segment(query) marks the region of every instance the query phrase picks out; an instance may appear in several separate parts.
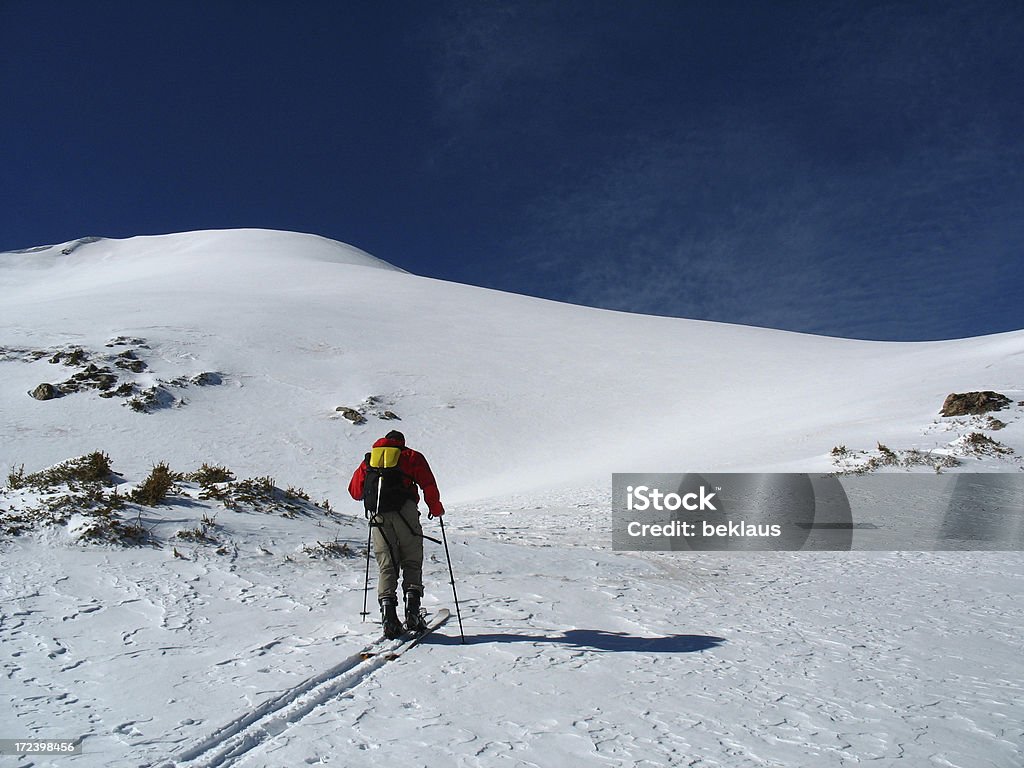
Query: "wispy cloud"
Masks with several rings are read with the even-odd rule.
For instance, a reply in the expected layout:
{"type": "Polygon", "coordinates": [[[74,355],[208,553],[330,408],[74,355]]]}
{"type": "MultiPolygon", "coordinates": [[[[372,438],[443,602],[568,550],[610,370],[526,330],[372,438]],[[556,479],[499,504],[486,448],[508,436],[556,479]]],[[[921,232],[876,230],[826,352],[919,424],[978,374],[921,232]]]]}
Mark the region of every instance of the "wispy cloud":
{"type": "Polygon", "coordinates": [[[561,187],[533,205],[530,232],[518,244],[523,264],[530,264],[561,291],[578,303],[628,310],[870,338],[925,338],[954,334],[963,314],[1004,299],[1007,286],[1022,284],[1018,247],[1024,242],[1024,222],[1009,209],[1024,201],[1024,189],[1006,190],[1010,178],[991,179],[992,164],[1023,162],[1024,153],[996,156],[972,148],[957,155],[915,154],[896,164],[834,172],[796,158],[787,139],[735,126],[702,136],[636,141],[630,152],[576,185],[561,187]]]}
{"type": "Polygon", "coordinates": [[[961,334],[962,328],[1005,329],[1024,280],[1019,254],[1024,247],[1023,104],[1008,92],[1024,77],[1024,58],[1016,42],[1024,32],[1024,12],[1011,3],[865,7],[859,3],[776,9],[766,16],[657,4],[637,13],[593,13],[593,4],[565,3],[547,5],[482,3],[459,7],[438,30],[437,101],[458,173],[483,176],[477,192],[492,187],[509,223],[500,233],[509,262],[502,287],[603,307],[869,338],[934,338],[961,334]]]}
{"type": "Polygon", "coordinates": [[[432,77],[437,116],[450,130],[463,137],[483,128],[493,129],[501,121],[519,123],[524,116],[522,112],[508,113],[508,99],[518,94],[529,93],[535,100],[544,98],[545,84],[556,85],[579,51],[588,31],[574,33],[560,17],[557,4],[543,5],[500,2],[496,0],[483,0],[479,2],[455,4],[432,25],[426,35],[428,45],[434,49],[432,77]]]}
{"type": "MultiPolygon", "coordinates": [[[[851,29],[816,38],[792,60],[817,67],[780,92],[783,101],[733,100],[707,107],[698,115],[677,114],[673,129],[641,125],[621,140],[619,153],[586,174],[556,183],[530,206],[530,227],[517,245],[523,262],[540,271],[544,283],[576,302],[605,307],[870,338],[934,338],[958,334],[967,319],[984,328],[986,314],[1014,316],[1007,288],[1024,286],[1020,253],[1024,243],[1024,140],[1006,129],[1022,114],[1020,103],[973,90],[1012,47],[1003,48],[988,65],[973,58],[987,41],[954,39],[975,32],[964,13],[951,11],[943,17],[853,19],[851,29]],[[896,41],[911,41],[897,51],[896,41]]],[[[796,76],[784,61],[779,63],[777,77],[796,76]]]]}

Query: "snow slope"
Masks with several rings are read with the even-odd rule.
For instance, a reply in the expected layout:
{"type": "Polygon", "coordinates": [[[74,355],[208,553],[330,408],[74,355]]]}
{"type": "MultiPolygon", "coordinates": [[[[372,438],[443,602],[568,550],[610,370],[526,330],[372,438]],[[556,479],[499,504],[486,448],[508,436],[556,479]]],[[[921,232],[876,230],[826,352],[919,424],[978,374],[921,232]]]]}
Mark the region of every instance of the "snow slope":
{"type": "MultiPolygon", "coordinates": [[[[831,468],[833,446],[949,451],[963,432],[987,427],[982,419],[940,420],[937,409],[952,390],[993,389],[1024,401],[1024,333],[924,344],[883,344],[594,310],[417,277],[344,245],[307,235],[247,230],[74,242],[0,257],[0,470],[33,472],[75,455],[104,450],[132,486],[159,460],[186,472],[207,461],[330,498],[339,516],[308,506],[297,517],[228,509],[186,483],[167,505],[134,509],[165,545],[130,549],[79,543],[73,525],[0,541],[0,737],[84,737],[84,755],[59,758],[62,765],[379,765],[1020,766],[1024,760],[1024,676],[1019,639],[1024,622],[1024,558],[1018,553],[631,554],[610,552],[609,473],[616,471],[817,471],[831,468]],[[460,645],[455,621],[405,659],[369,672],[348,662],[378,630],[361,620],[365,528],[357,506],[342,494],[350,472],[372,440],[395,426],[429,456],[441,487],[468,644],[460,645]],[[60,383],[91,365],[110,369],[134,394],[107,398],[89,388],[44,402],[26,395],[41,382],[60,383]],[[217,545],[173,538],[208,517],[217,545]],[[353,556],[318,558],[314,544],[344,542],[353,556]],[[140,413],[127,404],[151,388],[154,402],[140,413]],[[339,405],[364,411],[363,425],[343,418],[339,405]],[[245,729],[224,728],[249,714],[245,729]]],[[[999,412],[1006,428],[989,432],[1016,454],[963,458],[963,470],[1018,472],[1024,447],[1021,407],[999,412]]],[[[451,606],[443,550],[427,544],[428,607],[451,606]]],[[[32,500],[8,490],[0,509],[32,500]]],[[[0,757],[20,768],[46,760],[0,757]]]]}
{"type": "Polygon", "coordinates": [[[1024,400],[1024,332],[942,343],[888,344],[842,340],[736,326],[600,311],[433,280],[389,269],[360,251],[312,236],[259,231],[197,233],[88,243],[69,250],[0,256],[2,346],[38,351],[76,345],[99,351],[119,336],[143,338],[149,378],[169,380],[206,371],[219,371],[227,385],[183,394],[189,405],[144,416],[84,394],[47,402],[26,401],[25,392],[63,373],[47,361],[5,366],[5,385],[0,395],[5,443],[0,464],[40,468],[77,454],[103,448],[123,468],[140,472],[159,460],[189,467],[200,455],[250,474],[280,474],[321,495],[338,496],[339,477],[389,425],[375,418],[358,427],[342,420],[334,410],[378,395],[399,418],[409,441],[433,457],[449,499],[465,500],[544,486],[605,484],[611,471],[827,470],[833,446],[873,447],[878,440],[904,447],[942,448],[946,435],[933,434],[937,411],[948,392],[992,388],[1024,400]],[[551,459],[564,445],[572,444],[572,462],[551,459]]]}

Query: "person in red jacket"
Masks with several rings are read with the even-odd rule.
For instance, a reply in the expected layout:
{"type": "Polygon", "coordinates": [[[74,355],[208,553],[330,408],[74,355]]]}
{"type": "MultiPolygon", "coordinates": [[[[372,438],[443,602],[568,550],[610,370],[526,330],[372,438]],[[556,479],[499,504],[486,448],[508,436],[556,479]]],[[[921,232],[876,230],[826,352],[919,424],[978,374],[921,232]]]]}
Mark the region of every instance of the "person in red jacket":
{"type": "Polygon", "coordinates": [[[353,499],[363,501],[370,521],[373,549],[379,567],[378,596],[386,637],[397,637],[403,632],[403,625],[397,615],[397,589],[400,570],[405,601],[405,629],[418,630],[424,625],[419,610],[424,589],[422,577],[423,541],[418,505],[421,491],[427,507],[429,518],[440,517],[445,513],[435,479],[426,458],[420,453],[406,447],[404,434],[394,430],[373,444],[373,448],[352,474],[348,490],[353,499]]]}

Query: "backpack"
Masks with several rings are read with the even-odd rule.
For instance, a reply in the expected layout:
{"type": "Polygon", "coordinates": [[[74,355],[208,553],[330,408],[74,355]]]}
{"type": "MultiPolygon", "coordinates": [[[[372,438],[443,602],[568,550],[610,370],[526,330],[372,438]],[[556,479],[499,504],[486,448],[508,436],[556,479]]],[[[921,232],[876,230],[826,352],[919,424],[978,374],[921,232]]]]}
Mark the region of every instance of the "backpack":
{"type": "Polygon", "coordinates": [[[365,456],[366,471],[363,488],[364,508],[368,514],[395,512],[401,510],[407,500],[414,498],[411,478],[398,467],[402,447],[377,447],[365,456]]]}

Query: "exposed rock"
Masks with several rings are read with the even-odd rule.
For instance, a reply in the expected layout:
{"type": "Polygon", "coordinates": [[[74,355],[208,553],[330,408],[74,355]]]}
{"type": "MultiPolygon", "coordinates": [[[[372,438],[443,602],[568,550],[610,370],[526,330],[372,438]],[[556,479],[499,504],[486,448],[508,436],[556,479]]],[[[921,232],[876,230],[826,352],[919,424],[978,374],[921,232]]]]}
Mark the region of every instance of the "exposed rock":
{"type": "Polygon", "coordinates": [[[93,390],[104,400],[117,397],[126,399],[125,405],[137,411],[148,413],[158,409],[184,406],[187,401],[169,391],[167,387],[184,388],[192,386],[216,386],[224,383],[223,374],[211,371],[182,376],[170,382],[157,379],[153,385],[146,387],[146,382],[132,380],[132,374],[143,374],[151,370],[144,357],[150,346],[140,337],[118,336],[105,343],[110,352],[98,352],[87,347],[67,345],[46,350],[0,347],[0,361],[15,360],[30,362],[47,358],[51,364],[60,364],[74,369],[67,379],[54,384],[42,384],[27,393],[35,399],[47,400],[93,390]]]}
{"type": "Polygon", "coordinates": [[[82,348],[77,348],[69,352],[66,357],[63,358],[64,365],[69,366],[78,366],[87,359],[86,354],[82,348]]]}
{"type": "Polygon", "coordinates": [[[108,348],[118,346],[133,346],[145,348],[149,348],[144,339],[132,337],[119,336],[109,341],[106,345],[108,348]]]}
{"type": "Polygon", "coordinates": [[[35,399],[42,401],[50,400],[59,397],[60,391],[53,385],[49,383],[41,383],[33,390],[29,394],[35,399]]]}
{"type": "Polygon", "coordinates": [[[107,367],[99,367],[94,364],[89,364],[84,370],[75,374],[67,381],[62,384],[66,391],[79,391],[84,387],[96,389],[103,391],[109,390],[117,384],[119,378],[107,367]]]}
{"type": "Polygon", "coordinates": [[[203,372],[194,376],[190,379],[190,383],[197,386],[214,386],[221,385],[223,382],[222,376],[218,373],[214,372],[203,372]]]}
{"type": "Polygon", "coordinates": [[[383,420],[402,420],[396,414],[389,410],[385,410],[379,417],[383,420]]]}
{"type": "Polygon", "coordinates": [[[366,423],[366,420],[362,413],[355,409],[344,406],[338,406],[336,409],[343,417],[351,421],[355,424],[362,424],[366,423]]]}
{"type": "Polygon", "coordinates": [[[44,350],[31,350],[23,348],[0,347],[0,361],[11,361],[34,362],[48,356],[51,352],[44,350]]]}
{"type": "Polygon", "coordinates": [[[114,364],[119,368],[130,371],[134,373],[142,373],[148,368],[147,364],[143,361],[138,359],[132,351],[127,351],[120,354],[114,364]]]}
{"type": "Polygon", "coordinates": [[[167,390],[163,386],[157,385],[145,389],[139,392],[133,397],[126,401],[125,405],[137,412],[144,413],[150,413],[158,409],[183,406],[185,401],[177,399],[167,390]]]}
{"type": "Polygon", "coordinates": [[[965,393],[951,393],[944,401],[940,414],[946,417],[983,414],[992,411],[998,411],[1011,405],[1012,401],[1004,395],[993,391],[976,391],[965,393]]]}
{"type": "Polygon", "coordinates": [[[131,362],[127,365],[121,366],[124,368],[134,373],[140,373],[144,372],[148,367],[144,361],[136,360],[131,362]]]}
{"type": "Polygon", "coordinates": [[[101,241],[104,238],[92,236],[77,239],[66,245],[61,251],[62,254],[66,256],[71,254],[82,246],[101,241]]]}

